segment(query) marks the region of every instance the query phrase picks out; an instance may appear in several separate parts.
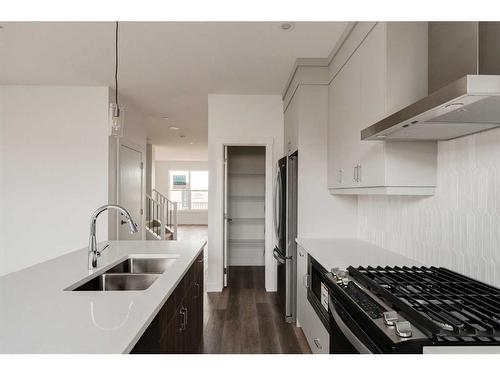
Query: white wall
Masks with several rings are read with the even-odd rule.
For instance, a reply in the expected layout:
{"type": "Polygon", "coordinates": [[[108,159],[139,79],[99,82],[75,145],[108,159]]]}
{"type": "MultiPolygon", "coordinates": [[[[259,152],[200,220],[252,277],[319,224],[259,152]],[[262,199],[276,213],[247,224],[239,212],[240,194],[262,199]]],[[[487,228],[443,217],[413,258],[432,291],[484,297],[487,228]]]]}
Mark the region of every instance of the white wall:
{"type": "Polygon", "coordinates": [[[174,144],[165,146],[160,144],[155,146],[155,150],[156,160],[160,160],[167,161],[171,160],[194,161],[208,160],[207,147],[206,143],[197,142],[193,145],[188,145],[182,144],[178,145],[174,144]]]}
{"type": "MultiPolygon", "coordinates": [[[[12,272],[88,245],[90,215],[97,207],[108,202],[108,87],[0,86],[0,274],[12,272]]],[[[107,239],[107,221],[105,216],[99,220],[98,240],[107,239]]]]}
{"type": "Polygon", "coordinates": [[[359,228],[360,237],[367,240],[430,265],[443,266],[496,286],[500,288],[500,128],[446,142],[438,142],[438,181],[435,195],[431,197],[410,197],[360,196],[358,200],[359,228]]]}
{"type": "Polygon", "coordinates": [[[328,109],[328,85],[301,85],[297,90],[287,110],[292,110],[291,106],[297,106],[298,128],[298,204],[297,237],[353,237],[357,235],[356,197],[344,196],[332,196],[327,189],[327,149],[328,109]]]}
{"type": "MultiPolygon", "coordinates": [[[[169,171],[174,170],[208,170],[208,161],[155,161],[155,188],[163,194],[167,196],[169,195],[169,171]]],[[[183,225],[208,225],[208,210],[178,210],[178,224],[183,225]]]]}
{"type": "Polygon", "coordinates": [[[207,291],[222,291],[223,245],[223,217],[222,213],[223,205],[222,199],[223,185],[223,144],[230,144],[266,145],[270,151],[266,156],[266,275],[265,286],[268,291],[276,290],[275,262],[272,256],[272,247],[274,242],[272,224],[272,185],[276,161],[283,155],[283,108],[281,95],[219,95],[209,94],[208,99],[208,139],[209,191],[209,210],[208,221],[209,225],[208,244],[208,270],[207,291]]]}

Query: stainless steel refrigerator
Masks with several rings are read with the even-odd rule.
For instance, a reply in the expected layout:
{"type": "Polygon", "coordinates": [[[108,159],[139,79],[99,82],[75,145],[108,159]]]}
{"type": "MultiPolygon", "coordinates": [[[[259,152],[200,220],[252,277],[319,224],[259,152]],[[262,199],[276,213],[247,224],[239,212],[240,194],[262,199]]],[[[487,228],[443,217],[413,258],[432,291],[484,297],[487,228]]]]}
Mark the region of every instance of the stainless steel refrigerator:
{"type": "Polygon", "coordinates": [[[274,225],[276,241],[273,253],[274,257],[277,261],[277,293],[278,303],[281,310],[286,321],[291,323],[296,321],[296,244],[295,240],[297,232],[297,189],[298,153],[297,151],[292,154],[279,160],[276,177],[274,195],[274,225]]]}

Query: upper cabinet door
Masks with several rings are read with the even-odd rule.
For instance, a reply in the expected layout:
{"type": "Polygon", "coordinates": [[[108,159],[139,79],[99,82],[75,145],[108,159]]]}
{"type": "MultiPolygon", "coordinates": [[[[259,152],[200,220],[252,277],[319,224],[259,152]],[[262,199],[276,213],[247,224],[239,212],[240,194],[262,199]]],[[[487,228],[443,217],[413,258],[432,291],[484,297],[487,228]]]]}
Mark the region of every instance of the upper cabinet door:
{"type": "Polygon", "coordinates": [[[345,162],[343,144],[343,140],[346,136],[346,130],[343,126],[345,122],[346,111],[344,107],[343,98],[339,81],[340,72],[329,85],[329,115],[328,138],[328,145],[327,149],[328,157],[328,186],[338,188],[344,187],[346,177],[343,168],[345,168],[345,162]]]}
{"type": "Polygon", "coordinates": [[[360,109],[359,113],[360,117],[359,128],[357,129],[356,150],[357,158],[356,162],[357,168],[356,173],[358,182],[360,187],[379,186],[384,186],[384,142],[380,141],[366,142],[361,141],[360,136],[360,131],[368,126],[386,116],[386,90],[387,86],[386,53],[386,23],[378,23],[371,31],[357,51],[360,61],[360,81],[361,85],[360,100],[360,109]]]}
{"type": "Polygon", "coordinates": [[[299,94],[298,90],[297,90],[288,105],[284,114],[284,153],[288,155],[294,152],[298,149],[298,138],[299,110],[298,106],[299,98],[299,94]]]}
{"type": "Polygon", "coordinates": [[[332,194],[373,194],[428,195],[433,194],[436,178],[436,146],[425,142],[400,145],[394,142],[374,141],[361,141],[360,131],[387,116],[389,110],[393,111],[395,107],[403,106],[410,100],[421,97],[427,79],[424,61],[426,57],[426,24],[417,22],[395,23],[378,22],[369,31],[366,23],[360,23],[358,33],[354,32],[350,34],[356,41],[344,43],[342,48],[350,49],[337,53],[339,61],[331,63],[336,67],[342,66],[330,83],[328,154],[329,187],[332,194]]]}
{"type": "Polygon", "coordinates": [[[328,144],[329,170],[328,168],[329,185],[338,188],[347,188],[355,186],[356,182],[354,177],[353,168],[356,152],[352,147],[359,132],[359,101],[360,91],[359,58],[354,55],[349,61],[338,73],[329,85],[329,121],[328,144]]]}

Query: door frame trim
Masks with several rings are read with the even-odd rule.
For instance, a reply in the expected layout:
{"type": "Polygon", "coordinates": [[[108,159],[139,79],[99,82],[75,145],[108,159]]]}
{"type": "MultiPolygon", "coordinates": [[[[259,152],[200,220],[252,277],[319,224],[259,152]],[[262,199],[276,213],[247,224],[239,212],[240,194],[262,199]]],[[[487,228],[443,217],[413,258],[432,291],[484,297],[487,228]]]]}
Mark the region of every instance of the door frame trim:
{"type": "MultiPolygon", "coordinates": [[[[116,200],[117,204],[120,204],[119,184],[120,180],[120,147],[123,146],[133,150],[139,153],[140,155],[142,165],[144,166],[141,171],[141,208],[142,212],[145,212],[144,186],[145,178],[145,152],[141,146],[131,141],[126,138],[121,137],[117,139],[116,148],[116,172],[115,195],[116,200]]],[[[141,214],[140,220],[136,220],[140,226],[140,240],[145,240],[145,235],[144,214],[141,214]]],[[[119,236],[120,234],[119,230],[120,226],[118,218],[118,213],[115,213],[115,221],[116,239],[119,240],[119,236]]]]}
{"type": "MultiPolygon", "coordinates": [[[[267,292],[272,292],[277,290],[277,263],[273,256],[273,248],[275,237],[273,233],[272,222],[273,187],[274,183],[273,179],[275,170],[274,145],[274,141],[273,137],[257,137],[244,140],[225,139],[218,142],[217,147],[219,154],[217,169],[222,172],[224,165],[224,148],[227,146],[261,146],[265,147],[266,154],[265,199],[265,287],[267,292]]],[[[224,222],[224,190],[220,188],[217,194],[219,202],[218,207],[210,206],[217,211],[217,222],[221,225],[219,233],[216,234],[220,241],[220,245],[224,243],[224,231],[222,230],[224,222]]],[[[219,276],[217,282],[220,286],[219,290],[223,290],[224,266],[224,250],[221,245],[217,265],[217,273],[219,276]]],[[[224,173],[219,173],[217,177],[219,186],[224,187],[224,173]]]]}

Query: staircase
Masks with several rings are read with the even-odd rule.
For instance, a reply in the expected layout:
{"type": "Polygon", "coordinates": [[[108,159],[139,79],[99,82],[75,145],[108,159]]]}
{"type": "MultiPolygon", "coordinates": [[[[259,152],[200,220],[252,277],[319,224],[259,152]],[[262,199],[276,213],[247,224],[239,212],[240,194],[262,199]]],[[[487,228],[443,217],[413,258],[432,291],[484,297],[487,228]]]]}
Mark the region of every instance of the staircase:
{"type": "Polygon", "coordinates": [[[177,203],[172,201],[155,189],[152,190],[152,195],[146,194],[146,240],[177,240],[177,203]]]}

